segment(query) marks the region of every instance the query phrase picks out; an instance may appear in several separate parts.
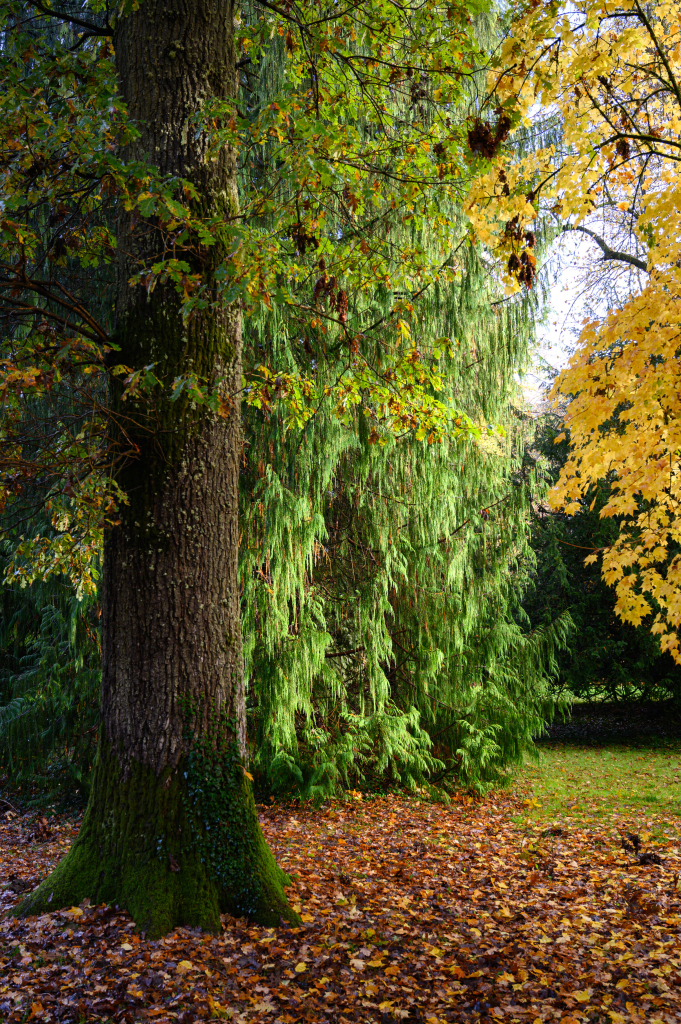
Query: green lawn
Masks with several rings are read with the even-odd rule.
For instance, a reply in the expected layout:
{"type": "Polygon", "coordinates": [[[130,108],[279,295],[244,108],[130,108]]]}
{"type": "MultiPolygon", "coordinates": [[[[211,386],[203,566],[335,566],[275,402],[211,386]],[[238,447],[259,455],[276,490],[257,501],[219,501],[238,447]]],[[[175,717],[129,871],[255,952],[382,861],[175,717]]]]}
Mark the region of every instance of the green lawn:
{"type": "Polygon", "coordinates": [[[526,816],[537,819],[623,817],[646,814],[681,815],[681,743],[660,747],[644,749],[624,746],[612,746],[600,748],[559,745],[541,748],[539,763],[527,763],[520,774],[518,784],[526,816]]]}

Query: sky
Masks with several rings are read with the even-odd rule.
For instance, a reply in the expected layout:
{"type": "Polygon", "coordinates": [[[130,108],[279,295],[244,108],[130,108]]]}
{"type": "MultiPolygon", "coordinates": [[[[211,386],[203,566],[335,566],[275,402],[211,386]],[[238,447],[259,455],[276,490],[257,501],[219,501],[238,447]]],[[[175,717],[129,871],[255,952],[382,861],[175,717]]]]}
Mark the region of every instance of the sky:
{"type": "Polygon", "coordinates": [[[545,324],[539,327],[537,333],[537,357],[534,369],[526,375],[523,381],[523,390],[531,407],[537,408],[543,399],[550,376],[546,369],[539,365],[542,360],[559,371],[568,365],[582,317],[582,305],[574,262],[575,252],[579,257],[590,247],[586,239],[584,243],[572,248],[571,252],[559,252],[555,254],[563,264],[556,273],[550,291],[550,306],[545,324]]]}

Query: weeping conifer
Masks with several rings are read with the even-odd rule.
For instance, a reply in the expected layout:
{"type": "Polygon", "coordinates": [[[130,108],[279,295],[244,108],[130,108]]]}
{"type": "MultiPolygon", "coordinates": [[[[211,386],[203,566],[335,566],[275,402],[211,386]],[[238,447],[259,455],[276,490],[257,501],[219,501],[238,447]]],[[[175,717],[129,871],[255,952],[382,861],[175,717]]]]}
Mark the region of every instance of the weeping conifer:
{"type": "Polygon", "coordinates": [[[423,316],[454,339],[445,374],[456,400],[478,418],[505,426],[506,437],[482,443],[426,443],[404,438],[382,446],[370,443],[371,426],[362,415],[351,433],[326,409],[301,431],[291,431],[283,444],[276,426],[250,409],[246,468],[242,475],[243,537],[241,559],[245,645],[254,761],[274,786],[316,796],[368,780],[411,785],[445,775],[477,787],[496,780],[507,765],[528,750],[553,706],[546,681],[554,669],[554,650],[566,635],[562,622],[531,633],[517,621],[518,605],[533,559],[529,543],[529,507],[541,491],[543,478],[526,450],[525,422],[512,403],[513,374],[524,354],[528,328],[520,310],[492,312],[486,287],[473,288],[475,266],[473,260],[463,283],[424,302],[423,316]]]}
{"type": "MultiPolygon", "coordinates": [[[[529,509],[544,487],[543,473],[527,451],[528,433],[515,378],[526,365],[534,334],[535,296],[504,302],[477,250],[468,240],[464,219],[438,274],[415,292],[357,290],[349,298],[348,322],[368,363],[380,367],[392,342],[386,338],[397,308],[410,312],[415,347],[437,361],[445,386],[440,398],[459,407],[484,428],[478,441],[463,439],[382,435],[370,409],[341,424],[332,400],[321,403],[305,426],[282,430],[283,405],[275,403],[266,412],[247,406],[242,495],[241,585],[252,755],[262,781],[276,790],[320,798],[342,787],[451,780],[481,789],[502,778],[509,764],[520,759],[555,708],[547,683],[555,668],[554,651],[565,642],[567,619],[531,632],[518,605],[534,558],[529,543],[529,509]],[[501,429],[487,435],[488,423],[501,429]]],[[[318,331],[291,315],[270,311],[246,321],[245,352],[252,368],[264,359],[283,373],[315,378],[322,391],[341,376],[346,359],[342,332],[318,331]]],[[[373,224],[358,226],[339,202],[329,235],[340,240],[356,232],[369,249],[381,232],[393,232],[396,253],[411,245],[428,249],[429,239],[412,230],[399,211],[382,210],[373,224]]],[[[284,62],[274,49],[243,85],[255,110],[281,91],[284,62]]],[[[403,117],[428,117],[429,83],[413,82],[403,117]]],[[[307,257],[310,280],[317,274],[315,249],[298,246],[297,260],[307,257]]],[[[271,184],[266,156],[256,172],[258,188],[271,184]]],[[[358,127],[369,137],[377,128],[369,118],[358,127]]],[[[493,33],[494,24],[479,24],[479,32],[493,33]]],[[[477,96],[471,88],[470,110],[476,110],[477,96]]]]}

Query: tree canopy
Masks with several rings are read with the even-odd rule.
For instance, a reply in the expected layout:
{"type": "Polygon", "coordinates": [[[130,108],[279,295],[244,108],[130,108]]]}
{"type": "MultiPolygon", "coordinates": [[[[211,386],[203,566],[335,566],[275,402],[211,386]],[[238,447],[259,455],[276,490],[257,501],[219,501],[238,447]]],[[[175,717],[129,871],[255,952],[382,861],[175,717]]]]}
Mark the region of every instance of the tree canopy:
{"type": "Polygon", "coordinates": [[[610,300],[604,291],[601,309],[585,323],[573,362],[556,383],[556,393],[569,399],[566,415],[572,449],[553,494],[553,503],[575,513],[599,479],[609,480],[609,495],[599,514],[619,519],[618,537],[587,557],[602,558],[603,578],[617,589],[617,613],[634,625],[647,618],[665,650],[680,661],[678,627],[681,620],[681,560],[679,556],[679,423],[677,414],[679,329],[679,127],[681,123],[680,29],[675,4],[609,3],[589,0],[572,5],[535,3],[518,8],[507,39],[494,58],[488,82],[490,98],[516,126],[525,125],[535,143],[524,159],[511,164],[499,153],[491,170],[479,179],[468,206],[480,236],[498,256],[511,292],[525,282],[533,257],[527,246],[528,226],[540,212],[555,219],[556,230],[579,231],[594,242],[602,262],[625,267],[629,277],[610,300]]]}

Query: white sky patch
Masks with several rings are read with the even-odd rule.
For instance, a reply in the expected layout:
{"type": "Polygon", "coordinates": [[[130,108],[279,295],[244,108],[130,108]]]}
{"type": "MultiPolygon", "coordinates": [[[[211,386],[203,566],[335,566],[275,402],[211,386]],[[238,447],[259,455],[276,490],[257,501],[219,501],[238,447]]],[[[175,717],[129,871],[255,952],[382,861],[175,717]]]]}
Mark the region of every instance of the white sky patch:
{"type": "Polygon", "coordinates": [[[552,272],[552,284],[550,290],[550,301],[545,324],[538,326],[536,353],[533,365],[522,381],[523,391],[530,408],[535,412],[541,412],[546,405],[546,395],[556,371],[566,368],[575,348],[584,316],[583,287],[583,276],[575,266],[575,262],[595,253],[595,248],[587,239],[571,240],[574,244],[567,246],[564,237],[555,243],[555,251],[552,258],[557,266],[557,270],[552,272]]]}

